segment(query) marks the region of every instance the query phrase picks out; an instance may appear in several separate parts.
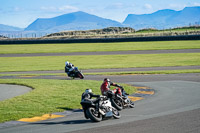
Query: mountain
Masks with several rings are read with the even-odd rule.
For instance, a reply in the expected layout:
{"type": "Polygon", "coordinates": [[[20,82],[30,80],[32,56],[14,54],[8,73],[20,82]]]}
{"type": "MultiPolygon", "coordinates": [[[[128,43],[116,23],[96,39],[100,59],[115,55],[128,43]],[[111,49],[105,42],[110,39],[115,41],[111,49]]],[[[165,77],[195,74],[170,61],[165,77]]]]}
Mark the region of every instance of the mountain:
{"type": "Polygon", "coordinates": [[[0,24],[0,33],[9,34],[11,35],[9,36],[36,36],[35,33],[38,36],[42,36],[48,33],[52,33],[64,31],[87,30],[99,29],[103,29],[109,27],[130,27],[137,30],[140,29],[148,28],[165,29],[187,26],[192,25],[200,25],[200,7],[187,7],[182,10],[178,11],[168,9],[160,10],[151,14],[143,14],[139,15],[135,14],[129,14],[126,18],[124,22],[122,23],[109,19],[102,18],[97,16],[80,11],[79,12],[75,12],[51,18],[39,18],[29,25],[27,28],[23,29],[11,26],[0,24]]]}
{"type": "Polygon", "coordinates": [[[26,28],[25,27],[25,31],[41,31],[52,32],[56,32],[68,30],[84,30],[95,29],[99,29],[107,27],[120,27],[124,26],[120,23],[119,22],[108,19],[106,19],[93,15],[84,12],[78,11],[80,12],[77,12],[66,14],[52,18],[40,18],[36,20],[26,28]]]}
{"type": "Polygon", "coordinates": [[[1,32],[6,31],[22,31],[24,29],[21,28],[10,26],[2,24],[0,24],[0,30],[1,32]]]}
{"type": "Polygon", "coordinates": [[[178,27],[187,26],[191,24],[193,25],[196,24],[200,24],[200,7],[187,7],[180,11],[170,10],[171,9],[160,10],[151,14],[140,14],[142,15],[130,14],[128,15],[123,23],[124,25],[129,26],[135,29],[152,28],[162,29],[178,27]]]}

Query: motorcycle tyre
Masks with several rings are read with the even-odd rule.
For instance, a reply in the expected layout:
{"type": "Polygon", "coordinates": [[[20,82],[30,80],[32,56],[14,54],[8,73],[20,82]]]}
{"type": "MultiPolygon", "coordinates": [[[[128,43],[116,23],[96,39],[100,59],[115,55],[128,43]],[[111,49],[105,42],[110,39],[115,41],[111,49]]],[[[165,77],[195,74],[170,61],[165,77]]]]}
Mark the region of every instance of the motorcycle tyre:
{"type": "Polygon", "coordinates": [[[113,107],[115,107],[118,111],[119,109],[119,111],[123,109],[123,104],[121,100],[120,104],[121,102],[121,106],[118,105],[113,98],[111,98],[111,102],[113,107]]]}
{"type": "Polygon", "coordinates": [[[82,73],[81,72],[77,72],[77,74],[80,79],[84,79],[84,77],[82,73]]]}
{"type": "Polygon", "coordinates": [[[135,105],[131,100],[129,106],[130,108],[134,108],[135,106],[135,105]]]}
{"type": "Polygon", "coordinates": [[[113,116],[115,119],[119,119],[121,116],[118,110],[114,108],[112,110],[113,116]]]}
{"type": "Polygon", "coordinates": [[[101,114],[97,114],[99,115],[97,116],[94,115],[95,109],[96,108],[90,107],[89,107],[86,111],[87,114],[90,119],[95,122],[99,122],[102,121],[102,115],[101,114]]]}

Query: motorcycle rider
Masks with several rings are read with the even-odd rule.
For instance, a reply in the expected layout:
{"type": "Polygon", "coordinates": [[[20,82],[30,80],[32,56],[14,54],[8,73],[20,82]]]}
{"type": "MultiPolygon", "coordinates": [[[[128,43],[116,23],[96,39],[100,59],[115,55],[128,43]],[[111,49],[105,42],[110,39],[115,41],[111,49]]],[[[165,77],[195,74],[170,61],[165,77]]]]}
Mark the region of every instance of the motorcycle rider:
{"type": "MultiPolygon", "coordinates": [[[[106,78],[105,78],[102,84],[100,90],[101,88],[101,91],[102,95],[107,96],[107,94],[110,90],[111,92],[110,87],[110,86],[114,86],[118,88],[113,89],[112,92],[116,94],[117,93],[119,93],[121,96],[128,97],[126,96],[130,94],[126,93],[123,87],[117,84],[110,81],[110,79],[106,78]]],[[[127,100],[124,101],[127,103],[127,100]]]]}
{"type": "Polygon", "coordinates": [[[65,71],[68,75],[69,77],[73,77],[74,75],[73,71],[74,69],[74,65],[73,64],[68,62],[67,60],[65,63],[65,71]]]}
{"type": "Polygon", "coordinates": [[[114,86],[119,88],[116,88],[112,90],[115,94],[118,90],[118,92],[121,96],[122,94],[122,92],[120,88],[121,86],[117,84],[110,81],[110,79],[106,78],[105,78],[100,88],[101,90],[101,94],[105,96],[106,96],[108,91],[110,91],[110,86],[114,86]]]}
{"type": "MultiPolygon", "coordinates": [[[[90,100],[94,97],[95,97],[99,98],[100,96],[101,95],[97,95],[93,94],[91,89],[86,89],[84,93],[82,93],[82,95],[81,100],[85,99],[90,100]]],[[[95,100],[96,100],[96,99],[95,98],[95,100]]]]}
{"type": "Polygon", "coordinates": [[[124,93],[121,92],[125,91],[122,86],[119,85],[110,81],[110,79],[106,78],[105,78],[100,88],[101,90],[101,94],[106,96],[108,91],[110,91],[110,86],[112,86],[119,87],[112,90],[114,93],[118,92],[121,96],[125,94],[126,95],[128,95],[126,92],[124,93]]]}
{"type": "MultiPolygon", "coordinates": [[[[82,93],[81,101],[86,100],[91,101],[96,104],[96,111],[97,113],[99,109],[100,99],[101,95],[97,95],[93,94],[91,89],[86,89],[84,93],[82,93]],[[96,99],[91,99],[94,97],[96,97],[96,99]]],[[[85,109],[84,110],[84,114],[86,119],[88,119],[88,117],[87,117],[85,109]]],[[[105,96],[102,97],[105,98],[105,96]]]]}

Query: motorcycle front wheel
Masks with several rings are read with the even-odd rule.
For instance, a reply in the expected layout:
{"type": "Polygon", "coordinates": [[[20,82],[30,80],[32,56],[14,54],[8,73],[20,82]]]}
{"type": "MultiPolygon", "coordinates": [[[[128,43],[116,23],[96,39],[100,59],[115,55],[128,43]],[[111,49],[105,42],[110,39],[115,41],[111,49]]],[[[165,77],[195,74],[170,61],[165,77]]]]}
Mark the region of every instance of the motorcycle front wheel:
{"type": "Polygon", "coordinates": [[[77,74],[80,79],[84,79],[84,77],[82,73],[81,72],[77,72],[77,74]]]}
{"type": "Polygon", "coordinates": [[[102,121],[102,115],[99,113],[97,113],[94,107],[90,107],[86,110],[86,114],[87,113],[89,118],[93,121],[95,122],[99,122],[102,121]]]}
{"type": "Polygon", "coordinates": [[[119,119],[121,116],[118,110],[114,108],[112,108],[113,117],[116,119],[119,119]]]}
{"type": "Polygon", "coordinates": [[[129,107],[132,108],[136,107],[135,106],[134,102],[130,101],[129,107]]]}

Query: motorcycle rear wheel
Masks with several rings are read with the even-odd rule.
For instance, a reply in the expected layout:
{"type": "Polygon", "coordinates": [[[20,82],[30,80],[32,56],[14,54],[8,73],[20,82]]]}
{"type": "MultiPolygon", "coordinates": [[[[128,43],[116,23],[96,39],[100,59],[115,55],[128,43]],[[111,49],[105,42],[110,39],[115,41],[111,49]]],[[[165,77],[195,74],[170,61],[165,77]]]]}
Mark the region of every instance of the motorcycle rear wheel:
{"type": "Polygon", "coordinates": [[[121,99],[115,99],[111,98],[111,102],[113,107],[115,107],[118,111],[119,109],[119,111],[123,109],[123,103],[121,99]]]}
{"type": "Polygon", "coordinates": [[[86,112],[87,113],[89,118],[93,121],[95,122],[99,122],[102,121],[102,115],[99,113],[94,112],[96,111],[95,108],[91,107],[87,109],[86,112]]]}

